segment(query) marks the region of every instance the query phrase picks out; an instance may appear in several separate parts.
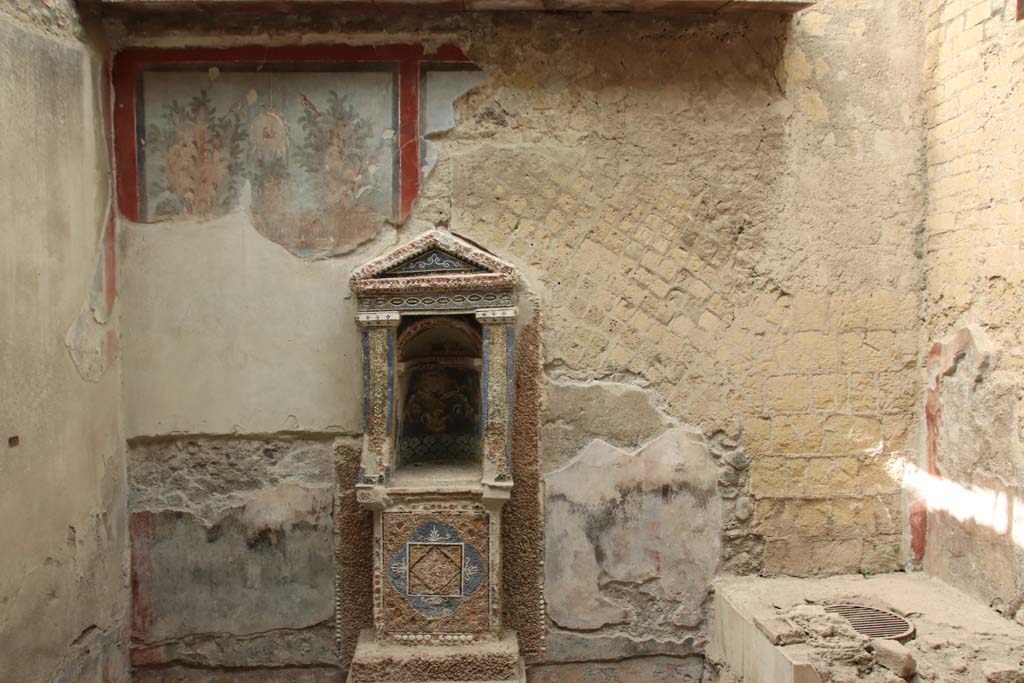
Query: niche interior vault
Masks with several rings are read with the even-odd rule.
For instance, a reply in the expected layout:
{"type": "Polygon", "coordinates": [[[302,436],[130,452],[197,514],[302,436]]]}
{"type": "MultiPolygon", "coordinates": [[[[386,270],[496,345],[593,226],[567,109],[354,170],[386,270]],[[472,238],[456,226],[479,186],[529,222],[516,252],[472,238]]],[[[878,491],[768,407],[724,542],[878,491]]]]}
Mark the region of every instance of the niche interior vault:
{"type": "Polygon", "coordinates": [[[351,285],[358,298],[358,323],[362,337],[364,439],[357,492],[358,503],[374,512],[373,627],[360,636],[349,677],[350,683],[393,681],[525,681],[515,632],[503,628],[501,597],[501,511],[513,488],[511,473],[517,271],[481,248],[446,232],[432,231],[356,270],[351,285]]]}

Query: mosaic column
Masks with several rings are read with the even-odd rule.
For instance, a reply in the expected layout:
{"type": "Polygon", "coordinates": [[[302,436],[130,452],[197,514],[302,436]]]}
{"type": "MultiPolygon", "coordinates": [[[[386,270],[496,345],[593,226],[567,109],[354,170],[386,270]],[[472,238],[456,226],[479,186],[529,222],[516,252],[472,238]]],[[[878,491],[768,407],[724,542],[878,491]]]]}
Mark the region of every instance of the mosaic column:
{"type": "Polygon", "coordinates": [[[358,313],[357,320],[361,333],[363,380],[363,429],[364,435],[359,484],[384,484],[390,479],[394,421],[394,379],[396,336],[396,329],[400,321],[400,314],[396,312],[358,313]]]}
{"type": "MultiPolygon", "coordinates": [[[[483,334],[482,372],[483,486],[483,503],[489,514],[490,538],[501,539],[501,509],[510,496],[512,484],[511,457],[511,426],[514,392],[514,336],[515,308],[477,310],[476,319],[482,324],[483,334]]],[[[490,545],[489,588],[491,592],[490,626],[494,632],[501,632],[501,543],[496,541],[490,545]]]]}
{"type": "Polygon", "coordinates": [[[475,317],[483,327],[483,388],[482,424],[483,436],[483,482],[503,482],[511,480],[511,423],[514,393],[514,325],[516,312],[513,308],[478,310],[475,317]]]}

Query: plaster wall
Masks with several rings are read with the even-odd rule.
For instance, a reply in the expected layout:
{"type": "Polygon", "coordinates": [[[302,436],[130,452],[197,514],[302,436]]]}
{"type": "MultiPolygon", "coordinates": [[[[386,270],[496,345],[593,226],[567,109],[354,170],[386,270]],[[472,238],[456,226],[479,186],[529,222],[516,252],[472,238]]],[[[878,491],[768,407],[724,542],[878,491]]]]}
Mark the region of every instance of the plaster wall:
{"type": "Polygon", "coordinates": [[[929,437],[928,461],[919,465],[930,473],[915,493],[928,505],[927,528],[917,531],[925,539],[924,562],[925,569],[992,604],[1005,613],[1024,619],[1019,610],[1024,598],[1024,453],[1021,449],[1021,405],[1024,374],[1024,327],[1019,292],[1024,279],[1021,249],[1024,221],[1020,187],[1024,178],[1021,67],[1024,56],[1024,25],[1017,20],[1017,2],[944,2],[928,2],[926,71],[928,206],[927,229],[927,336],[933,345],[928,409],[929,437]]]}
{"type": "MultiPolygon", "coordinates": [[[[545,553],[546,638],[531,645],[539,675],[604,675],[593,661],[651,655],[683,681],[706,644],[710,581],[717,571],[806,575],[895,569],[901,565],[900,492],[889,465],[915,449],[915,409],[920,390],[920,227],[925,206],[921,128],[921,19],[916,1],[835,0],[788,19],[768,15],[676,16],[508,14],[373,16],[307,14],[265,22],[256,14],[110,19],[107,28],[131,44],[153,46],[348,43],[456,43],[483,69],[489,79],[456,101],[454,129],[429,136],[436,159],[408,222],[383,228],[374,240],[328,259],[303,258],[260,235],[245,205],[216,219],[124,225],[125,412],[133,469],[161,461],[149,444],[200,444],[179,463],[187,478],[206,479],[207,441],[235,435],[262,441],[359,436],[361,383],[348,275],[354,266],[431,227],[447,226],[522,268],[540,316],[540,465],[547,540],[588,529],[575,544],[548,543],[545,553]],[[630,498],[621,515],[601,515],[601,500],[572,500],[609,463],[616,471],[607,496],[630,498]],[[588,576],[579,576],[569,552],[587,558],[588,576]],[[667,539],[684,539],[682,545],[660,562],[667,539]],[[583,608],[602,604],[606,619],[583,608]]],[[[198,498],[133,499],[133,515],[181,513],[202,525],[207,492],[198,498]]],[[[259,564],[254,549],[229,538],[209,568],[259,564]]],[[[214,605],[188,602],[194,622],[179,624],[175,639],[198,637],[214,605]]],[[[248,507],[262,484],[232,493],[232,505],[248,507]]],[[[186,609],[187,595],[167,593],[163,610],[186,609]]],[[[219,654],[193,664],[206,672],[230,663],[219,654]]],[[[296,627],[273,614],[269,596],[266,630],[296,627]]],[[[329,541],[328,531],[314,524],[302,528],[329,541]]],[[[261,582],[249,581],[250,596],[266,595],[261,582]]],[[[198,527],[179,542],[200,545],[198,527]]],[[[231,639],[254,638],[254,624],[231,639]]]]}
{"type": "Polygon", "coordinates": [[[4,217],[0,235],[0,513],[0,680],[5,683],[110,682],[127,681],[128,553],[124,451],[119,413],[120,364],[117,358],[109,172],[103,109],[103,54],[101,46],[87,37],[72,3],[17,0],[0,6],[0,214],[4,217]]]}

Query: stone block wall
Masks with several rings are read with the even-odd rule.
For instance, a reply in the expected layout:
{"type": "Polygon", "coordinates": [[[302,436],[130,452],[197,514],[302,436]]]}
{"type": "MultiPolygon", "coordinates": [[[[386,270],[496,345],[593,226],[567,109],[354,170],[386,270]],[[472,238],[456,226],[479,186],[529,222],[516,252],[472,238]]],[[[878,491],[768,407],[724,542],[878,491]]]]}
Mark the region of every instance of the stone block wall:
{"type": "MultiPolygon", "coordinates": [[[[107,28],[131,46],[209,46],[406,43],[455,44],[486,73],[487,79],[454,102],[454,128],[429,135],[432,165],[408,221],[382,225],[373,238],[324,258],[283,248],[257,229],[244,192],[222,215],[137,223],[124,220],[124,406],[129,443],[136,576],[148,557],[161,559],[134,600],[151,608],[134,649],[139,676],[171,671],[184,680],[211,680],[256,648],[278,653],[280,667],[344,668],[321,657],[326,616],[312,605],[335,601],[319,565],[333,534],[323,521],[330,506],[340,522],[338,566],[356,576],[366,540],[344,490],[331,490],[321,451],[329,438],[359,438],[361,378],[348,276],[354,266],[429,228],[447,226],[521,268],[543,355],[527,380],[539,385],[539,430],[523,429],[524,441],[540,437],[540,487],[528,493],[543,501],[546,545],[527,549],[544,584],[542,622],[530,631],[528,651],[537,676],[610,676],[607,658],[625,661],[620,672],[693,681],[706,640],[710,581],[719,571],[806,575],[901,567],[899,485],[889,465],[914,448],[915,401],[920,395],[920,224],[924,209],[920,93],[921,21],[916,2],[834,1],[790,19],[767,15],[605,16],[599,14],[323,15],[312,12],[272,21],[253,14],[127,16],[107,19],[107,28]],[[235,629],[211,637],[233,619],[213,600],[168,591],[174,580],[201,582],[216,574],[230,578],[231,595],[242,596],[235,629]],[[305,440],[316,444],[316,467],[307,471],[287,452],[305,440]],[[304,595],[304,616],[278,608],[289,584],[304,595]],[[286,648],[259,640],[265,632],[304,640],[311,649],[286,648]],[[283,490],[298,490],[317,505],[301,506],[283,490]],[[187,559],[189,546],[201,553],[203,567],[187,559]]],[[[253,657],[238,675],[267,676],[266,658],[253,657]]],[[[355,580],[338,588],[339,600],[358,600],[362,589],[355,580]]],[[[358,604],[344,615],[358,625],[366,614],[358,604]]]]}
{"type": "Polygon", "coordinates": [[[929,2],[926,66],[927,76],[927,165],[929,182],[928,231],[928,338],[935,341],[969,322],[982,321],[998,344],[1006,350],[1005,368],[1018,372],[1024,367],[1020,301],[1012,292],[1024,276],[1020,255],[1022,149],[1020,111],[1023,96],[1017,90],[1024,44],[1023,25],[1016,20],[1016,3],[1012,1],[929,2]]]}
{"type": "MultiPolygon", "coordinates": [[[[534,608],[517,612],[538,681],[568,676],[699,678],[711,578],[719,572],[807,575],[894,570],[910,560],[1024,620],[1024,456],[1020,447],[1024,365],[1021,287],[1024,27],[1011,0],[824,0],[799,15],[404,14],[248,13],[122,15],[111,2],[103,28],[123,47],[453,44],[462,49],[487,77],[452,101],[454,126],[428,135],[421,191],[406,221],[374,217],[355,234],[340,233],[329,178],[315,180],[317,230],[277,191],[306,176],[287,168],[240,184],[215,212],[175,210],[148,224],[120,219],[122,297],[116,299],[102,51],[69,2],[17,0],[0,8],[7,153],[0,264],[18,296],[5,298],[3,412],[0,510],[9,521],[0,568],[0,652],[30,653],[0,667],[0,680],[125,680],[130,574],[132,654],[138,680],[333,680],[345,666],[351,635],[365,620],[366,529],[346,487],[361,430],[359,354],[347,281],[352,267],[429,228],[449,227],[521,268],[540,359],[523,378],[540,408],[516,437],[539,452],[540,478],[527,493],[542,502],[546,543],[523,549],[534,608]],[[333,651],[335,598],[345,601],[341,657],[333,651]]],[[[285,118],[261,117],[269,136],[240,166],[262,172],[291,144],[282,137],[335,105],[318,91],[285,118]]],[[[271,97],[269,87],[235,98],[252,106],[271,97]]]]}
{"type": "Polygon", "coordinates": [[[756,513],[767,541],[763,570],[769,573],[806,574],[893,570],[901,561],[902,514],[898,462],[912,445],[913,411],[918,399],[917,364],[916,298],[912,292],[876,291],[857,302],[845,294],[837,297],[797,297],[787,329],[793,332],[782,342],[775,358],[776,370],[762,379],[762,415],[750,420],[744,445],[753,458],[751,487],[756,499],[756,513]]]}
{"type": "Polygon", "coordinates": [[[449,220],[455,229],[515,260],[541,285],[549,322],[545,338],[545,372],[561,382],[617,381],[644,388],[671,417],[701,430],[713,451],[740,467],[724,466],[719,484],[726,503],[723,569],[804,574],[895,569],[901,562],[899,480],[890,465],[914,445],[915,405],[919,395],[919,225],[923,209],[919,117],[920,52],[907,35],[921,35],[914,4],[820,4],[786,26],[776,22],[684,22],[655,35],[649,26],[590,23],[579,41],[559,47],[495,40],[474,43],[473,56],[494,78],[494,95],[481,92],[467,102],[483,109],[438,144],[444,155],[419,207],[425,220],[449,220]],[[590,41],[651,45],[655,52],[589,52],[590,41]],[[671,71],[670,63],[687,67],[654,87],[653,73],[671,71]],[[880,74],[904,85],[890,89],[877,80],[880,74]]]}
{"type": "Polygon", "coordinates": [[[0,216],[0,449],[0,671],[2,683],[124,682],[128,680],[128,551],[124,447],[120,418],[121,365],[118,356],[114,221],[109,170],[104,46],[82,22],[72,1],[14,0],[0,4],[0,216]]]}
{"type": "Polygon", "coordinates": [[[926,570],[982,598],[1010,616],[1024,619],[1020,609],[1024,599],[1024,458],[1021,446],[1021,405],[1024,374],[1024,330],[1020,289],[1024,283],[1022,182],[1024,178],[1021,66],[1024,55],[1024,25],[1018,21],[1017,3],[1007,0],[929,2],[927,6],[926,114],[929,197],[927,220],[927,338],[931,346],[927,411],[928,445],[916,467],[911,493],[918,498],[916,521],[917,549],[926,570]]]}

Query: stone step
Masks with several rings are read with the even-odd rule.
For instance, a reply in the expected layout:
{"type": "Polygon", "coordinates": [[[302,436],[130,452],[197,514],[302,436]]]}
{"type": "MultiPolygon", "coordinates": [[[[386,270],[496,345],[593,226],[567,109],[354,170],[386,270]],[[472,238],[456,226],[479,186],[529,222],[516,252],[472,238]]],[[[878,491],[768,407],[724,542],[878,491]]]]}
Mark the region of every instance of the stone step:
{"type": "Polygon", "coordinates": [[[517,637],[513,631],[506,631],[498,641],[448,645],[411,645],[377,642],[373,629],[367,629],[360,634],[347,681],[351,683],[481,683],[526,683],[525,668],[519,653],[517,637]]]}

